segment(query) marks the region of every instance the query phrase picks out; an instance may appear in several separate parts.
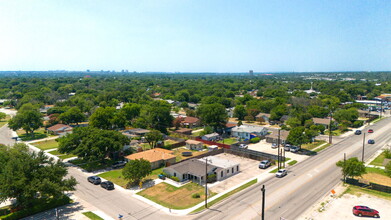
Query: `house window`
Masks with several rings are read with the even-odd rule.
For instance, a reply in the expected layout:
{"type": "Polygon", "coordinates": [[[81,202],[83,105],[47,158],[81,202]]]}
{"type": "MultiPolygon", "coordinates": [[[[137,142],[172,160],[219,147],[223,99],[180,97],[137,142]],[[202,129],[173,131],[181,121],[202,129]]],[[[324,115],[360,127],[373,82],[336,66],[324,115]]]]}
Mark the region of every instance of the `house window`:
{"type": "Polygon", "coordinates": [[[234,168],[232,168],[232,173],[234,173],[234,168]]]}
{"type": "Polygon", "coordinates": [[[221,171],[221,177],[223,177],[223,171],[221,171]]]}
{"type": "Polygon", "coordinates": [[[229,168],[227,171],[227,175],[229,172],[229,168]]]}
{"type": "Polygon", "coordinates": [[[239,171],[239,166],[237,166],[237,171],[239,171]]]}
{"type": "Polygon", "coordinates": [[[176,173],[174,171],[174,177],[176,177],[176,173]]]}

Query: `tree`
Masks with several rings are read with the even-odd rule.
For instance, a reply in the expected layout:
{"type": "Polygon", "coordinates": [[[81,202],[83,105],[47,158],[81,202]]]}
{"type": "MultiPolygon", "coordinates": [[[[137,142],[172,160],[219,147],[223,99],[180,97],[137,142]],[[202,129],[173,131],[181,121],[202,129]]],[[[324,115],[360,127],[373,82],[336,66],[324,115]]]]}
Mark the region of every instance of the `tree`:
{"type": "Polygon", "coordinates": [[[287,114],[288,113],[286,105],[279,105],[277,106],[271,110],[271,114],[270,119],[273,120],[280,120],[280,119],[282,116],[287,114]]]}
{"type": "Polygon", "coordinates": [[[120,111],[123,112],[127,120],[131,120],[139,116],[140,114],[141,109],[141,105],[133,103],[128,103],[123,106],[120,111]]]}
{"type": "Polygon", "coordinates": [[[163,136],[161,132],[156,130],[152,130],[146,134],[145,137],[145,138],[151,147],[151,148],[155,148],[158,141],[162,141],[163,140],[163,136]]]}
{"type": "Polygon", "coordinates": [[[343,175],[344,180],[346,180],[347,177],[352,177],[361,176],[366,173],[364,162],[360,161],[359,161],[357,157],[352,157],[354,158],[349,158],[349,159],[345,161],[343,160],[337,162],[336,165],[336,166],[340,167],[343,175]]]}
{"type": "Polygon", "coordinates": [[[295,128],[296,127],[301,126],[301,122],[298,118],[294,117],[289,118],[286,122],[286,124],[290,126],[291,128],[295,128]]]}
{"type": "Polygon", "coordinates": [[[85,121],[85,116],[82,112],[78,107],[72,107],[65,112],[60,114],[59,119],[65,123],[67,124],[74,123],[78,124],[79,123],[85,121]]]}
{"type": "Polygon", "coordinates": [[[234,117],[238,118],[238,120],[243,120],[244,118],[247,114],[245,107],[242,105],[237,105],[234,110],[233,114],[233,118],[234,117]]]}
{"type": "Polygon", "coordinates": [[[306,136],[304,132],[305,130],[306,129],[302,126],[300,126],[291,129],[287,138],[287,141],[295,145],[299,145],[299,146],[305,143],[309,142],[308,136],[306,136]]]}
{"type": "Polygon", "coordinates": [[[89,125],[97,128],[104,129],[111,129],[113,128],[112,123],[112,121],[114,117],[116,109],[113,107],[99,107],[90,117],[89,121],[90,121],[89,125]]]}
{"type": "Polygon", "coordinates": [[[359,115],[357,109],[353,108],[348,108],[350,109],[341,109],[335,112],[333,116],[336,121],[340,123],[345,123],[349,124],[353,123],[357,119],[359,115]]]}
{"type": "Polygon", "coordinates": [[[391,161],[390,161],[386,164],[385,168],[385,172],[387,176],[391,178],[391,161]]]}
{"type": "Polygon", "coordinates": [[[152,170],[151,169],[151,165],[149,161],[142,159],[135,159],[137,160],[132,160],[128,162],[125,166],[122,171],[124,178],[132,183],[139,183],[142,179],[150,174],[151,174],[152,170]]]}
{"type": "Polygon", "coordinates": [[[35,134],[32,132],[42,126],[43,126],[43,122],[41,113],[40,113],[38,108],[30,103],[28,103],[21,106],[21,107],[16,115],[16,116],[11,119],[10,120],[8,125],[11,129],[15,131],[21,128],[25,130],[26,134],[35,134]]]}
{"type": "Polygon", "coordinates": [[[0,113],[0,120],[5,119],[7,115],[5,113],[1,112],[0,113]]]}
{"type": "Polygon", "coordinates": [[[227,122],[228,116],[224,106],[221,104],[216,103],[214,104],[203,104],[199,106],[197,110],[197,114],[201,119],[203,123],[212,127],[216,130],[219,128],[223,128],[227,122]]]}
{"type": "Polygon", "coordinates": [[[37,153],[29,151],[28,147],[23,144],[16,144],[12,147],[8,147],[3,145],[0,146],[0,193],[0,203],[6,200],[15,198],[17,202],[16,206],[24,209],[28,209],[33,206],[36,199],[51,199],[61,197],[65,191],[70,191],[75,190],[76,180],[72,177],[65,179],[68,173],[66,168],[63,163],[57,162],[52,158],[48,158],[43,151],[37,153]]]}
{"type": "Polygon", "coordinates": [[[183,119],[182,117],[178,117],[173,120],[173,126],[176,128],[174,129],[178,129],[179,128],[181,123],[183,119]]]}
{"type": "Polygon", "coordinates": [[[145,122],[146,127],[153,129],[158,130],[164,133],[167,133],[167,128],[171,126],[173,119],[173,118],[170,113],[171,109],[171,107],[167,102],[163,101],[154,101],[148,105],[144,106],[142,110],[141,111],[140,117],[142,122],[145,122]]]}
{"type": "Polygon", "coordinates": [[[250,115],[245,116],[244,118],[246,122],[250,122],[254,121],[254,117],[250,115]]]}
{"type": "Polygon", "coordinates": [[[71,153],[85,160],[90,161],[104,161],[105,157],[112,156],[112,153],[116,152],[121,150],[125,144],[129,143],[129,139],[118,131],[108,130],[104,130],[89,126],[90,127],[85,127],[75,128],[72,133],[58,139],[57,140],[59,143],[59,153],[71,153]]]}

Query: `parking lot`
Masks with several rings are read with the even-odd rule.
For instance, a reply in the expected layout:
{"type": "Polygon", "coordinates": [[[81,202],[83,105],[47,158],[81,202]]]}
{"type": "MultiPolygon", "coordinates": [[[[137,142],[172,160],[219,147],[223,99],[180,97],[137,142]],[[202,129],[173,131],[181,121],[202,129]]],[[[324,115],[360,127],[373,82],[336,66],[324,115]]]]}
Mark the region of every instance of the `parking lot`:
{"type": "Polygon", "coordinates": [[[219,193],[229,189],[238,185],[242,183],[245,183],[251,179],[263,173],[267,173],[272,169],[274,169],[274,167],[270,167],[266,169],[258,169],[259,161],[254,160],[237,156],[232,154],[222,153],[214,156],[216,157],[236,162],[240,163],[240,172],[228,178],[209,185],[208,183],[208,187],[214,192],[219,193]]]}
{"type": "MultiPolygon", "coordinates": [[[[278,151],[277,148],[273,149],[272,147],[271,149],[271,143],[267,143],[266,140],[262,140],[259,142],[254,144],[250,144],[248,145],[248,149],[249,149],[266,153],[278,155],[278,151]]],[[[290,160],[295,160],[299,162],[304,160],[308,158],[310,156],[305,155],[301,155],[296,153],[291,153],[293,152],[286,151],[285,154],[286,157],[292,159],[290,160]]]]}

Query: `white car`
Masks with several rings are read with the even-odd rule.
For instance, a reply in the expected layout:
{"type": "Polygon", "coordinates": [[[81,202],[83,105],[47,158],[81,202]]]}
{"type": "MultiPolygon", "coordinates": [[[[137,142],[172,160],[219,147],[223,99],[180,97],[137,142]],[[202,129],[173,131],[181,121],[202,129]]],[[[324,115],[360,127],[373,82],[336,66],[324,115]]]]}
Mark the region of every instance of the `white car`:
{"type": "Polygon", "coordinates": [[[249,146],[245,144],[241,144],[240,143],[239,148],[247,149],[248,147],[249,146]]]}
{"type": "Polygon", "coordinates": [[[277,171],[276,176],[276,177],[280,178],[287,175],[287,170],[285,169],[281,169],[277,171]]]}

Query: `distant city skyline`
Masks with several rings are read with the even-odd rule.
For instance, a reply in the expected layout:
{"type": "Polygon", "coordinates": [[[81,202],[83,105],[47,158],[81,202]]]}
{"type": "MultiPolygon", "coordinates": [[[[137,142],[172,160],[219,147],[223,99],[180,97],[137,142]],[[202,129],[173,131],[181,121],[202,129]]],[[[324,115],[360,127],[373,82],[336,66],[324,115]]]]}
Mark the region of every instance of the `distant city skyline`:
{"type": "Polygon", "coordinates": [[[32,1],[22,0],[0,1],[0,71],[42,71],[53,70],[84,71],[88,69],[92,71],[119,71],[124,70],[142,72],[188,72],[247,73],[252,70],[256,73],[279,72],[322,72],[345,71],[391,71],[391,1],[385,0],[366,1],[362,0],[278,1],[249,0],[241,1],[216,1],[148,0],[131,1],[119,0],[106,1],[100,0],[86,0],[82,1],[68,0],[38,0],[32,1]]]}

